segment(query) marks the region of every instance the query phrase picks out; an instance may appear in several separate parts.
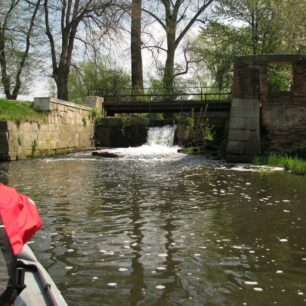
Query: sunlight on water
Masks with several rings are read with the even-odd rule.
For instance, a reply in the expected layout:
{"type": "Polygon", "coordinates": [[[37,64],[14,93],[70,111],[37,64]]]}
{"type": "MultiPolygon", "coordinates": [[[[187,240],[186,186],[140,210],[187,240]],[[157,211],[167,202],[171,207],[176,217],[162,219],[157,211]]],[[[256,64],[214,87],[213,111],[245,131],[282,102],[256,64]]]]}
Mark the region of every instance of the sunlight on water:
{"type": "Polygon", "coordinates": [[[163,130],[157,129],[150,130],[147,143],[141,147],[112,149],[106,151],[117,152],[120,158],[106,158],[92,155],[89,151],[56,158],[27,160],[14,163],[0,163],[0,181],[14,187],[19,191],[28,195],[36,202],[43,220],[43,226],[36,236],[31,246],[58,286],[69,305],[182,305],[186,306],[203,305],[306,305],[305,291],[306,275],[306,176],[296,176],[281,172],[253,171],[250,165],[238,166],[234,168],[220,161],[211,161],[200,155],[185,155],[176,152],[178,148],[173,146],[172,126],[163,130]]]}

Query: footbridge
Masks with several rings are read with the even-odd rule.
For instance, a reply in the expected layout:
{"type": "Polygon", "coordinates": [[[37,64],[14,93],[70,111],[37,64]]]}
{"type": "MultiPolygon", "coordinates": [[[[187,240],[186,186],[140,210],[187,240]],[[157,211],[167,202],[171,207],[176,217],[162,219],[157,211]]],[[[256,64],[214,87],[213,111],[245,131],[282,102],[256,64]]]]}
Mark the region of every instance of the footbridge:
{"type": "Polygon", "coordinates": [[[209,113],[213,112],[222,113],[228,113],[231,106],[231,92],[219,92],[214,88],[181,88],[172,93],[163,93],[149,88],[140,93],[137,93],[130,89],[115,91],[110,94],[104,93],[99,88],[89,93],[92,95],[104,97],[104,103],[103,108],[106,116],[113,116],[120,113],[171,113],[194,112],[200,112],[205,111],[209,113]]]}

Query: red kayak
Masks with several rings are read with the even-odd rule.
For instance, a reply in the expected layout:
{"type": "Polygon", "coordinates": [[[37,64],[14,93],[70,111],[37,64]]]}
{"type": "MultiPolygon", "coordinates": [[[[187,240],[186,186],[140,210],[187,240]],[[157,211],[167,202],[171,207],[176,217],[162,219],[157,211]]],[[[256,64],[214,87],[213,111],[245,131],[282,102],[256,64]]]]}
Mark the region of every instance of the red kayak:
{"type": "Polygon", "coordinates": [[[0,306],[4,306],[13,305],[18,306],[33,305],[37,306],[52,305],[67,305],[48,273],[37,260],[34,254],[26,244],[33,236],[38,229],[42,226],[42,222],[35,204],[31,199],[19,193],[14,189],[0,183],[0,306]]]}

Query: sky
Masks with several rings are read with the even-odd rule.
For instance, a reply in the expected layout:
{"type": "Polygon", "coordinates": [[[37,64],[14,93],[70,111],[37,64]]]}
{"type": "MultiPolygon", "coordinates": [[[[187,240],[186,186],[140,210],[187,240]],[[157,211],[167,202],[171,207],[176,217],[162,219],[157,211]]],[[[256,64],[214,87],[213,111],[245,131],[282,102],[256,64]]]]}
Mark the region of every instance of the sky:
{"type": "MultiPolygon", "coordinates": [[[[128,72],[130,72],[130,33],[127,31],[120,34],[120,44],[115,45],[114,42],[110,49],[101,47],[101,55],[111,55],[117,63],[117,65],[123,68],[128,72]]],[[[34,79],[28,95],[26,96],[21,96],[18,98],[25,100],[33,100],[34,97],[39,97],[50,96],[50,77],[47,76],[47,73],[40,72],[34,79]]],[[[150,77],[156,77],[157,75],[156,65],[152,55],[152,52],[147,49],[143,49],[142,53],[143,59],[143,66],[144,78],[146,81],[150,77]]],[[[150,24],[150,26],[145,28],[156,40],[164,40],[164,44],[163,47],[165,47],[165,33],[161,26],[156,22],[150,24]]],[[[74,50],[74,62],[76,62],[84,60],[84,48],[76,43],[74,50]]],[[[200,30],[200,24],[195,24],[188,33],[185,40],[188,39],[194,39],[200,30]]],[[[178,48],[176,55],[176,63],[182,63],[183,69],[185,66],[182,49],[178,48]]],[[[162,64],[164,64],[166,57],[166,52],[161,51],[158,56],[158,61],[162,64]]],[[[149,35],[143,35],[143,39],[150,45],[153,43],[148,40],[149,35]]],[[[50,75],[50,70],[51,64],[47,66],[46,68],[50,75]]],[[[184,42],[182,42],[180,46],[184,46],[184,42]]],[[[156,54],[156,48],[154,52],[156,54]]]]}

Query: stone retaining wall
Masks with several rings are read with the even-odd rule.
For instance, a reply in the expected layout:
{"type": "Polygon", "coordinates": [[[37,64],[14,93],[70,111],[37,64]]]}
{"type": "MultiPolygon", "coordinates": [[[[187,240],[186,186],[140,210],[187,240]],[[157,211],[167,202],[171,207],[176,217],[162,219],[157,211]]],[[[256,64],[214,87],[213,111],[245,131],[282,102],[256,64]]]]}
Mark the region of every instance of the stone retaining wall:
{"type": "Polygon", "coordinates": [[[92,107],[84,106],[52,98],[35,98],[34,103],[35,108],[48,113],[45,120],[40,122],[34,121],[25,121],[21,122],[9,121],[4,121],[0,122],[0,161],[7,161],[28,158],[26,157],[45,156],[82,150],[92,147],[93,143],[94,124],[94,120],[91,113],[92,107]]]}
{"type": "Polygon", "coordinates": [[[95,142],[97,146],[104,147],[119,147],[140,146],[146,142],[147,132],[149,124],[149,119],[137,117],[125,118],[103,118],[96,124],[95,131],[95,142]]]}

